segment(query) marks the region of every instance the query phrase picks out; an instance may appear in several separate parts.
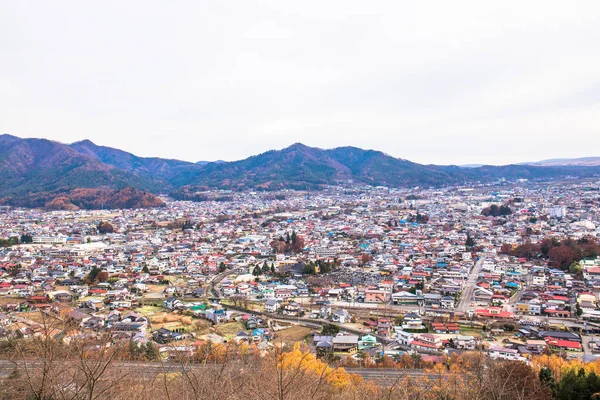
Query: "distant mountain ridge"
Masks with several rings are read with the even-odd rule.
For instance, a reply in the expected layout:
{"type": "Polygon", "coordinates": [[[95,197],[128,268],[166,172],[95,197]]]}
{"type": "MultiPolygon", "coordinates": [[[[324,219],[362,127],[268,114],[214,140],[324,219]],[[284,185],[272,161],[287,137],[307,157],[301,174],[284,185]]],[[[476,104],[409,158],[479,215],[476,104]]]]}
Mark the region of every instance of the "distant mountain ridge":
{"type": "Polygon", "coordinates": [[[600,157],[582,157],[580,158],[562,158],[543,160],[535,162],[531,162],[521,163],[525,165],[546,166],[600,166],[600,157]]]}
{"type": "Polygon", "coordinates": [[[153,206],[160,203],[152,194],[169,193],[178,199],[195,199],[197,192],[209,189],[252,190],[307,189],[320,189],[328,185],[353,183],[392,187],[438,187],[446,185],[460,185],[481,182],[492,182],[501,178],[534,180],[570,177],[600,177],[600,166],[542,166],[532,165],[476,166],[469,168],[454,166],[425,165],[394,157],[379,151],[348,147],[321,149],[297,143],[280,150],[272,150],[241,160],[230,162],[221,161],[196,163],[155,157],[140,157],[118,149],[97,145],[87,139],[69,145],[45,139],[23,139],[9,135],[0,135],[0,164],[4,171],[0,178],[0,197],[3,203],[19,205],[51,203],[56,197],[62,197],[61,201],[54,201],[53,206],[70,203],[74,207],[94,208],[100,204],[107,209],[112,205],[122,207],[153,206]],[[109,204],[90,201],[91,193],[106,199],[109,204]],[[81,192],[76,189],[102,189],[104,192],[81,192]],[[130,187],[138,191],[123,190],[130,187]]]}

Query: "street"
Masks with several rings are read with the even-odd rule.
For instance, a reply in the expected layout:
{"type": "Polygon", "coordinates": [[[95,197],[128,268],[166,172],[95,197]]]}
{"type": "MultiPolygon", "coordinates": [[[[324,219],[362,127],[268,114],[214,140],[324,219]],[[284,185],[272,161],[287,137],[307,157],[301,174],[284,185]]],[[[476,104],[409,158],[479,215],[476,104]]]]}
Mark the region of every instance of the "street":
{"type": "Polygon", "coordinates": [[[475,287],[475,285],[480,274],[484,259],[480,258],[475,264],[470,273],[466,282],[464,283],[462,295],[459,303],[455,311],[461,312],[465,312],[469,309],[475,287]]]}

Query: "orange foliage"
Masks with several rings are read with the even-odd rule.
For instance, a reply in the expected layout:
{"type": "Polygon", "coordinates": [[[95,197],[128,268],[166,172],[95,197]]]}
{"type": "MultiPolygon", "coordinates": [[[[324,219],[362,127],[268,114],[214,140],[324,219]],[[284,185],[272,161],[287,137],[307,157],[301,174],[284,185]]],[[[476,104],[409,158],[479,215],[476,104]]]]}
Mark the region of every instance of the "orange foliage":
{"type": "Polygon", "coordinates": [[[39,194],[38,197],[43,198],[44,196],[52,198],[46,200],[45,207],[50,210],[102,209],[100,208],[117,209],[165,207],[164,202],[152,194],[144,191],[129,187],[117,190],[96,188],[77,188],[68,193],[53,197],[49,194],[39,194]]]}
{"type": "Polygon", "coordinates": [[[595,361],[585,363],[578,359],[568,360],[568,361],[557,355],[540,355],[532,358],[531,365],[538,374],[540,369],[545,368],[550,369],[555,380],[559,382],[563,375],[571,371],[576,373],[581,369],[585,370],[586,375],[592,372],[600,376],[600,360],[593,360],[595,361]]]}
{"type": "Polygon", "coordinates": [[[279,368],[285,370],[298,370],[308,374],[324,378],[326,382],[339,389],[344,389],[362,383],[362,377],[348,373],[344,368],[333,368],[314,356],[305,348],[301,348],[300,344],[296,343],[292,351],[283,353],[279,357],[279,368]]]}

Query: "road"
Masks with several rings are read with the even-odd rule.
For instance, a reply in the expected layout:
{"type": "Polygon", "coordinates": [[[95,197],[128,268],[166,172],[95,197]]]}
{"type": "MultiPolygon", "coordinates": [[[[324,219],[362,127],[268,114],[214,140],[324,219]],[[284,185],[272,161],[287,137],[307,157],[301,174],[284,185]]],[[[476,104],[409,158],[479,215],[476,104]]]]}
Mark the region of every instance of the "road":
{"type": "Polygon", "coordinates": [[[464,285],[460,301],[455,311],[461,312],[465,312],[469,309],[476,283],[482,268],[484,258],[480,256],[480,259],[476,262],[469,275],[464,285]]]}
{"type": "Polygon", "coordinates": [[[209,284],[209,291],[211,295],[215,298],[220,298],[220,293],[215,287],[215,285],[219,284],[224,278],[228,276],[242,271],[244,267],[238,267],[233,269],[224,271],[224,272],[216,275],[207,281],[209,284]]]}
{"type": "Polygon", "coordinates": [[[594,354],[590,346],[591,342],[599,342],[600,340],[598,337],[586,335],[581,336],[582,340],[582,344],[583,350],[585,355],[594,355],[594,354]]]}

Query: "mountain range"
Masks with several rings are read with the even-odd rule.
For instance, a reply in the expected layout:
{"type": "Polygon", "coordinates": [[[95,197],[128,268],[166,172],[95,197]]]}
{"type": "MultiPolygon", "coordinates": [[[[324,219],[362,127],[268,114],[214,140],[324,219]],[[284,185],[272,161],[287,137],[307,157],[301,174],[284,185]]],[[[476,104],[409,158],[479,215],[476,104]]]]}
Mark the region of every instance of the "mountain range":
{"type": "Polygon", "coordinates": [[[580,158],[565,158],[551,159],[534,162],[522,163],[527,165],[546,166],[600,166],[600,157],[584,157],[580,158]]]}
{"type": "Polygon", "coordinates": [[[154,195],[166,192],[179,199],[193,199],[196,192],[209,189],[253,190],[304,189],[318,190],[327,185],[354,183],[395,187],[433,187],[495,181],[501,178],[512,180],[522,178],[534,180],[570,177],[589,177],[600,176],[600,166],[577,165],[559,166],[518,165],[461,167],[455,166],[425,165],[394,157],[379,151],[348,147],[321,149],[297,143],[281,150],[271,150],[242,160],[230,162],[219,161],[194,163],[170,159],[140,157],[118,149],[97,145],[88,140],[65,144],[45,139],[24,139],[5,134],[0,136],[0,165],[3,171],[0,181],[0,198],[2,203],[29,207],[74,208],[99,208],[99,202],[90,201],[91,197],[98,196],[105,200],[100,203],[107,208],[116,205],[120,207],[156,206],[162,203],[154,195]]]}

